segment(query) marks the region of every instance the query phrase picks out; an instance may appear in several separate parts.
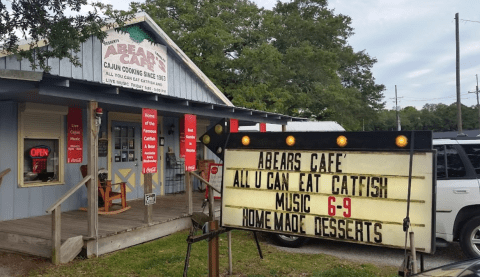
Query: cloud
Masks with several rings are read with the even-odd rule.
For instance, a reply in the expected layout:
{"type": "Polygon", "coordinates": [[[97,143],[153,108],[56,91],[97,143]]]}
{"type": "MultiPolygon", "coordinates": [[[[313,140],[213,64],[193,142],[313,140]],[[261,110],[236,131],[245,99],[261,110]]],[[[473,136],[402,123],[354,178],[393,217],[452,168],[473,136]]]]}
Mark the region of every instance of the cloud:
{"type": "Polygon", "coordinates": [[[406,78],[416,78],[431,72],[433,70],[431,69],[420,69],[422,70],[418,70],[408,73],[406,76],[406,78]]]}

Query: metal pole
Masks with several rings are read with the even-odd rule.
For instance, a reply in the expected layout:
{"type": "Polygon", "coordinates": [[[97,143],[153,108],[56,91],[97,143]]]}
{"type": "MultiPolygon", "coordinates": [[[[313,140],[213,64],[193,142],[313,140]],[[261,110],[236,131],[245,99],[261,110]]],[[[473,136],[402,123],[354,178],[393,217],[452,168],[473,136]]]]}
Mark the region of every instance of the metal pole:
{"type": "Polygon", "coordinates": [[[479,130],[480,128],[480,110],[479,97],[478,82],[478,74],[476,74],[476,81],[477,83],[476,88],[477,104],[478,115],[479,123],[479,130]]]}
{"type": "Polygon", "coordinates": [[[233,274],[232,257],[232,240],[231,231],[229,231],[227,232],[228,238],[228,251],[229,269],[229,275],[231,275],[233,274]]]}
{"type": "Polygon", "coordinates": [[[415,274],[417,273],[417,264],[416,253],[414,239],[414,232],[410,232],[410,243],[412,258],[413,266],[412,273],[415,274]]]}
{"type": "Polygon", "coordinates": [[[397,127],[397,131],[401,131],[400,120],[398,111],[398,107],[397,92],[397,85],[395,85],[395,95],[396,111],[397,127]]]}
{"type": "Polygon", "coordinates": [[[459,39],[459,18],[458,13],[455,14],[456,34],[456,84],[457,106],[457,118],[458,136],[464,136],[462,126],[461,106],[460,91],[460,60],[459,39]]]}
{"type": "Polygon", "coordinates": [[[409,168],[407,196],[407,213],[406,217],[403,222],[403,230],[405,233],[405,242],[404,263],[404,267],[403,269],[406,273],[408,269],[407,250],[408,230],[410,226],[410,221],[409,214],[410,210],[411,190],[412,169],[413,165],[414,144],[415,142],[415,134],[412,130],[411,135],[411,142],[409,142],[410,146],[409,157],[409,168]]]}

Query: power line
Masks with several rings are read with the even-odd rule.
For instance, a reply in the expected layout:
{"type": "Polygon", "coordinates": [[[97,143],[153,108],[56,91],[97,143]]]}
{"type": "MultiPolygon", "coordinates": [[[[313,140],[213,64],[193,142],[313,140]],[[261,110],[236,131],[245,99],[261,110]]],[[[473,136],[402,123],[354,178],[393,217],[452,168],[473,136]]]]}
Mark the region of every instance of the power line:
{"type": "Polygon", "coordinates": [[[463,21],[470,22],[480,23],[480,21],[467,20],[461,19],[459,20],[463,21]]]}
{"type": "MultiPolygon", "coordinates": [[[[456,95],[452,95],[452,96],[439,97],[435,98],[419,98],[413,97],[403,96],[404,98],[408,98],[408,101],[423,101],[438,100],[445,99],[456,98],[456,95]]],[[[460,95],[464,96],[466,96],[469,94],[467,93],[463,94],[460,95]]],[[[465,99],[469,99],[468,97],[465,99]]]]}

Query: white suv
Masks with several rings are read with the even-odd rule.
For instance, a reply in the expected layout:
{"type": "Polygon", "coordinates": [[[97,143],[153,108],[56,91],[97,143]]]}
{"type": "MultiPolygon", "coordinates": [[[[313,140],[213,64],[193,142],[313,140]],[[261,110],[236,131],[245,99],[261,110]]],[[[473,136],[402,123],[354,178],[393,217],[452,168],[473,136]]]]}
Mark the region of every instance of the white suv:
{"type": "Polygon", "coordinates": [[[480,174],[480,138],[466,138],[440,139],[433,139],[433,146],[437,151],[437,195],[436,218],[436,237],[447,242],[459,241],[462,249],[466,256],[471,257],[480,257],[480,186],[479,182],[480,174]]]}

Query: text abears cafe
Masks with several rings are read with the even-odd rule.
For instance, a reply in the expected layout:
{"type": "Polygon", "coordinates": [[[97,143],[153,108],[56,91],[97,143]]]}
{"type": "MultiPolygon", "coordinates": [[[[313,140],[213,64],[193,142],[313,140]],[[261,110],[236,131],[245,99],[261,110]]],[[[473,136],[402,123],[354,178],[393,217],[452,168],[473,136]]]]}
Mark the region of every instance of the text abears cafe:
{"type": "MultiPolygon", "coordinates": [[[[92,166],[114,183],[126,182],[126,201],[144,198],[144,173],[152,173],[152,192],[159,196],[183,192],[185,188],[184,171],[195,171],[199,160],[212,159],[221,162],[198,141],[200,136],[222,118],[237,119],[241,125],[262,123],[284,124],[288,121],[304,120],[278,114],[235,107],[230,101],[179,48],[147,14],[139,14],[120,30],[110,30],[103,43],[93,37],[83,44],[81,50],[76,54],[83,66],[75,67],[68,60],[48,59],[48,65],[51,69],[48,73],[32,69],[28,61],[7,55],[0,57],[0,165],[0,172],[10,168],[9,173],[4,176],[0,186],[0,222],[45,215],[45,210],[58,200],[83,179],[80,165],[92,166]],[[97,159],[95,163],[89,163],[91,145],[95,145],[97,159]]],[[[87,190],[83,188],[78,190],[62,203],[62,211],[76,210],[87,205],[87,190]]]]}

